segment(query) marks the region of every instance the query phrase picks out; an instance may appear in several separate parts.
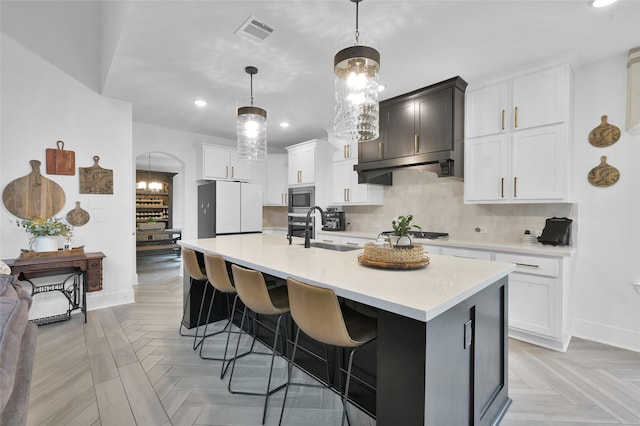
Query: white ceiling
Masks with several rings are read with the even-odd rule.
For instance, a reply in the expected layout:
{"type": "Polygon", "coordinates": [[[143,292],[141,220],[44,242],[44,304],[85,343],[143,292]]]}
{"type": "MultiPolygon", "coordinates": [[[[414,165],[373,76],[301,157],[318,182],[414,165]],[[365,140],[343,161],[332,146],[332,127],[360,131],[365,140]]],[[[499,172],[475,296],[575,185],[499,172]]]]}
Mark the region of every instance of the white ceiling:
{"type": "MultiPolygon", "coordinates": [[[[268,110],[268,144],[275,149],[324,135],[333,125],[333,56],[340,47],[336,40],[355,31],[355,5],[348,0],[228,1],[209,0],[191,1],[0,1],[1,30],[102,95],[133,103],[134,120],[235,140],[235,108],[249,103],[250,81],[243,67],[254,64],[260,71],[254,78],[255,104],[268,110]],[[251,14],[274,29],[272,35],[258,45],[233,34],[251,14]],[[208,106],[199,110],[192,103],[195,98],[207,99],[208,106]],[[288,130],[279,127],[281,120],[292,123],[288,130]]],[[[510,1],[436,1],[366,0],[360,3],[360,33],[377,38],[381,59],[381,78],[388,88],[380,95],[382,100],[459,75],[471,84],[550,58],[567,56],[576,64],[585,64],[640,47],[640,0],[622,0],[606,9],[592,9],[588,0],[510,1]]]]}

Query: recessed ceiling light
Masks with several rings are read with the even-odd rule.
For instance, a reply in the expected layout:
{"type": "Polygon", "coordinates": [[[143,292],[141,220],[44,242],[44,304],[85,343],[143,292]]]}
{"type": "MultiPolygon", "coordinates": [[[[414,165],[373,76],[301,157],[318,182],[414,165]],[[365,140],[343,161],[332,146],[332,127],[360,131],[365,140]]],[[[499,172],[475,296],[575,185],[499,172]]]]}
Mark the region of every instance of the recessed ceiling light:
{"type": "Polygon", "coordinates": [[[204,100],[200,99],[195,99],[194,102],[195,105],[199,107],[205,107],[207,104],[208,103],[204,100]]]}
{"type": "Polygon", "coordinates": [[[289,123],[287,122],[281,122],[280,125],[280,127],[284,128],[288,128],[289,127],[289,123]]]}
{"type": "Polygon", "coordinates": [[[383,84],[379,84],[378,88],[378,92],[381,92],[385,90],[386,88],[387,87],[383,84]]]}
{"type": "Polygon", "coordinates": [[[597,8],[604,7],[608,6],[616,2],[618,0],[592,0],[591,4],[592,6],[597,8]]]}

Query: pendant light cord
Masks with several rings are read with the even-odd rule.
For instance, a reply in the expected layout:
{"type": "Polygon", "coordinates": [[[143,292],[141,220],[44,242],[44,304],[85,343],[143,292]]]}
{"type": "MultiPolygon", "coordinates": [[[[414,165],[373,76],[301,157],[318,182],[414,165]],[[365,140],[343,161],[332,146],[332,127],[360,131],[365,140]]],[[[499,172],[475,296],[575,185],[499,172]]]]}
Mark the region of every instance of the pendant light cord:
{"type": "Polygon", "coordinates": [[[250,84],[251,102],[251,106],[253,106],[253,99],[254,101],[253,94],[253,82],[252,84],[253,78],[253,74],[250,74],[250,84]]]}
{"type": "Polygon", "coordinates": [[[359,8],[359,1],[356,1],[356,20],[355,33],[355,37],[356,45],[360,44],[359,43],[359,28],[358,24],[359,8]]]}

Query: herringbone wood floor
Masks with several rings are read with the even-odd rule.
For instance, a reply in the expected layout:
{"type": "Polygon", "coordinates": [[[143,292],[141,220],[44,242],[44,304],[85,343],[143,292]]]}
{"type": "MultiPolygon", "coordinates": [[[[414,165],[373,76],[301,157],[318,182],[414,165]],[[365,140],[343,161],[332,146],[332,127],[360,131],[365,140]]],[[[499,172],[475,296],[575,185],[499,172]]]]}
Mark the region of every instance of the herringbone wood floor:
{"type": "MultiPolygon", "coordinates": [[[[262,398],[228,394],[226,381],[219,380],[220,362],[201,360],[191,349],[192,340],[176,333],[182,309],[179,259],[148,257],[138,263],[139,284],[135,289],[137,303],[89,312],[88,324],[83,324],[80,315],[74,315],[71,321],[39,327],[28,420],[29,425],[228,425],[260,425],[262,398]]],[[[559,353],[510,339],[509,364],[509,392],[514,401],[501,425],[507,426],[561,426],[627,424],[640,425],[640,354],[574,338],[567,353],[559,353]]],[[[290,391],[285,418],[286,425],[338,425],[341,413],[340,400],[331,392],[324,389],[295,387],[290,391]]],[[[262,386],[267,357],[246,357],[238,368],[238,386],[262,386]]],[[[277,424],[283,393],[278,391],[270,400],[266,424],[277,424]]],[[[373,426],[374,421],[351,406],[352,424],[373,426]]],[[[221,347],[207,340],[206,355],[217,356],[221,347]]],[[[274,381],[280,383],[285,373],[283,361],[277,367],[274,381]]],[[[298,372],[295,381],[310,380],[298,372]]]]}

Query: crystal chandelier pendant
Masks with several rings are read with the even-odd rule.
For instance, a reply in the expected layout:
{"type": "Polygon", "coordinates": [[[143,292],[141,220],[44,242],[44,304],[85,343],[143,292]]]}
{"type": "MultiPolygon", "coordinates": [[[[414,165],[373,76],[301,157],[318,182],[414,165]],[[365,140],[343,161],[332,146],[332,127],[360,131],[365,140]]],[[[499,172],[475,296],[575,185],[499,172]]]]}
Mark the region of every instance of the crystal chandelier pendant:
{"type": "Polygon", "coordinates": [[[359,38],[358,21],[358,3],[362,0],[350,0],[356,3],[356,30],[355,45],[340,50],[334,57],[335,91],[335,103],[334,130],[337,138],[346,142],[364,142],[377,139],[379,135],[379,106],[378,102],[379,84],[380,54],[375,48],[362,45],[358,45],[359,38]]]}
{"type": "Polygon", "coordinates": [[[237,109],[237,154],[238,160],[245,163],[254,164],[265,162],[267,158],[267,113],[264,109],[253,106],[253,95],[252,78],[258,71],[256,67],[249,66],[244,69],[251,77],[251,106],[241,107],[237,109]]]}

